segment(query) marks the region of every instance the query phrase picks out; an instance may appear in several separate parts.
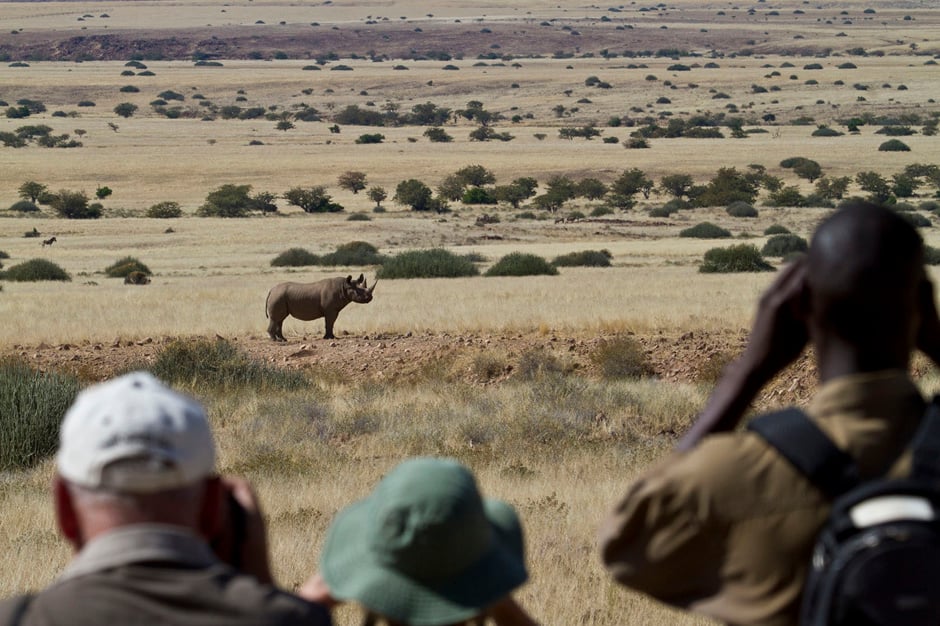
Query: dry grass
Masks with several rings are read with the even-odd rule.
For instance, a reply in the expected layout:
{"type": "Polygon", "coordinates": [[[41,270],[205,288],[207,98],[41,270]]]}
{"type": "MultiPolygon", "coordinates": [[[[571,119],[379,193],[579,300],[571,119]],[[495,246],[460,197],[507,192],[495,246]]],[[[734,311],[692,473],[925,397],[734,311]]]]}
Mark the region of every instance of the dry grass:
{"type": "MultiPolygon", "coordinates": [[[[598,383],[546,375],[528,383],[514,383],[483,389],[462,385],[443,386],[435,379],[408,389],[392,386],[331,386],[267,397],[248,392],[208,397],[219,449],[221,470],[248,476],[259,490],[268,515],[276,577],[291,589],[312,573],[326,528],[336,511],[368,492],[387,470],[406,457],[425,454],[453,456],[468,464],[477,474],[484,494],[505,499],[517,507],[526,529],[531,582],[520,592],[523,602],[548,623],[618,625],[632,615],[646,624],[697,624],[703,621],[678,616],[612,586],[600,566],[594,539],[598,523],[636,471],[669,448],[671,439],[658,433],[685,425],[703,401],[702,389],[651,382],[598,383]]],[[[9,477],[0,493],[4,516],[0,517],[0,560],[7,573],[0,588],[0,595],[47,584],[67,559],[67,551],[54,534],[45,484],[50,477],[48,464],[37,472],[9,477]]],[[[346,610],[338,623],[356,624],[356,610],[346,610]]]]}
{"type": "MultiPolygon", "coordinates": [[[[823,124],[850,115],[935,112],[940,73],[909,49],[940,40],[938,11],[851,0],[843,4],[857,19],[852,28],[840,24],[836,9],[783,0],[775,20],[710,6],[695,0],[674,0],[666,12],[628,12],[633,36],[661,47],[713,40],[736,49],[753,37],[756,55],[718,58],[719,68],[671,72],[672,59],[519,59],[521,68],[454,60],[460,71],[444,71],[440,61],[375,63],[343,59],[353,72],[302,71],[308,61],[225,61],[222,68],[197,68],[183,61],[146,62],[155,77],[122,77],[123,62],[34,63],[28,68],[0,67],[0,99],[42,99],[50,111],[24,120],[0,119],[0,132],[43,122],[59,133],[85,129],[83,149],[0,148],[0,208],[13,203],[20,183],[35,179],[55,190],[112,187],[107,214],[140,214],[157,201],[178,201],[189,214],[221,183],[249,183],[268,192],[321,184],[349,211],[371,211],[371,200],[337,189],[337,175],[355,169],[391,192],[400,180],[416,176],[433,186],[465,164],[483,164],[503,183],[520,176],[592,176],[608,182],[635,166],[657,180],[665,174],[690,173],[703,183],[720,167],[759,164],[806,192],[811,187],[777,165],[791,155],[817,159],[827,174],[841,176],[872,168],[889,176],[911,162],[940,163],[940,142],[918,134],[905,139],[912,153],[878,153],[882,137],[866,126],[858,136],[811,139],[812,126],[773,126],[744,140],[653,140],[649,150],[624,150],[621,144],[558,139],[558,127],[607,122],[610,117],[723,111],[732,102],[752,122],[771,112],[783,122],[804,114],[823,124]],[[469,142],[470,123],[446,126],[455,142],[430,145],[419,127],[382,128],[344,127],[339,135],[328,132],[331,122],[302,123],[283,133],[271,121],[169,120],[154,115],[148,103],[166,89],[205,97],[219,105],[290,107],[304,102],[328,114],[345,106],[394,103],[405,111],[427,100],[456,110],[477,99],[492,111],[533,117],[496,126],[516,136],[510,143],[469,142]],[[786,57],[774,51],[799,48],[798,35],[839,52],[857,46],[885,51],[885,57],[851,57],[859,70],[835,69],[845,58],[786,57]],[[124,100],[141,106],[134,118],[118,118],[111,109],[124,100]],[[383,132],[387,143],[364,146],[353,143],[364,132],[383,132]],[[592,74],[614,85],[609,91],[584,86],[592,74]],[[560,119],[552,111],[559,104],[580,110],[560,119]],[[876,19],[858,17],[871,4],[879,5],[876,19]],[[818,60],[826,69],[806,72],[802,65],[818,60]],[[118,92],[126,83],[141,87],[138,95],[118,92]],[[79,112],[76,118],[51,117],[54,110],[79,112]],[[781,89],[755,95],[752,84],[781,89]],[[83,99],[96,101],[95,108],[77,108],[83,99]]],[[[169,335],[264,336],[264,294],[276,282],[372,271],[368,268],[271,269],[269,260],[292,246],[323,254],[348,241],[367,240],[385,253],[438,246],[495,260],[514,250],[548,257],[599,246],[612,251],[613,268],[563,268],[560,277],[382,281],[370,306],[351,305],[341,315],[337,330],[351,333],[496,331],[534,328],[575,333],[741,328],[748,324],[756,297],[772,275],[698,275],[697,264],[714,242],[679,239],[679,230],[707,219],[760,246],[764,227],[777,222],[806,237],[824,211],[762,208],[755,220],[733,220],[720,209],[685,212],[657,221],[636,210],[613,221],[567,224],[517,219],[501,209],[499,225],[475,227],[476,210],[443,216],[410,214],[387,200],[389,212],[366,222],[303,214],[280,203],[283,216],[242,220],[199,219],[66,221],[45,216],[0,219],[0,247],[14,263],[41,255],[73,273],[72,284],[4,284],[0,300],[0,347],[169,335]],[[107,266],[126,254],[136,256],[155,272],[151,286],[130,288],[102,274],[107,266]],[[35,227],[59,243],[45,250],[22,234],[35,227]]],[[[594,538],[598,524],[635,474],[667,451],[703,401],[707,389],[653,382],[601,382],[536,372],[532,377],[479,386],[455,383],[431,367],[417,384],[350,384],[324,376],[308,391],[272,396],[246,392],[208,396],[224,471],[245,474],[257,485],[268,513],[276,573],[285,586],[295,587],[313,571],[322,535],[336,511],[369,491],[386,470],[416,454],[454,455],[475,469],[484,492],[516,504],[527,528],[531,582],[520,594],[525,605],[548,624],[702,624],[706,621],[674,613],[613,586],[599,565],[594,538]]],[[[496,29],[534,28],[542,20],[584,23],[609,14],[605,7],[564,8],[554,2],[530,0],[523,4],[402,0],[314,5],[193,0],[172,7],[146,0],[108,4],[109,19],[76,20],[86,9],[70,2],[4,3],[0,18],[0,44],[54,29],[69,35],[141,29],[164,36],[184,28],[250,29],[259,20],[290,33],[316,20],[349,33],[370,15],[433,29],[460,19],[476,31],[482,18],[496,29]]],[[[53,468],[48,463],[33,471],[0,477],[0,596],[41,587],[53,579],[70,555],[55,533],[47,490],[53,468]]],[[[481,383],[501,376],[509,357],[486,351],[467,364],[481,383]]],[[[286,333],[317,332],[322,326],[288,321],[286,333]]],[[[702,364],[702,380],[713,379],[725,357],[702,364]]],[[[628,137],[631,128],[604,128],[604,136],[628,137]]],[[[356,610],[343,609],[338,623],[356,623],[356,610]]],[[[927,242],[940,246],[940,234],[927,230],[927,242]]],[[[655,195],[644,209],[666,199],[655,195]]]]}

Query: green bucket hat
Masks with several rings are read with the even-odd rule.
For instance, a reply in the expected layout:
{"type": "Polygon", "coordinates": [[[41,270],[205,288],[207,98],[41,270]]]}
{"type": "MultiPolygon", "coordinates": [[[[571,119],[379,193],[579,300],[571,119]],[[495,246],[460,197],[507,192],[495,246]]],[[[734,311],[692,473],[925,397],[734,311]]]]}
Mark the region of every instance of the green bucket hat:
{"type": "Polygon", "coordinates": [[[328,531],[320,562],[321,573],[336,599],[357,601],[372,611],[394,621],[416,626],[438,626],[463,621],[476,615],[526,581],[522,529],[514,509],[504,501],[482,499],[471,471],[451,459],[417,458],[403,462],[391,471],[368,497],[345,508],[336,517],[328,531]]]}

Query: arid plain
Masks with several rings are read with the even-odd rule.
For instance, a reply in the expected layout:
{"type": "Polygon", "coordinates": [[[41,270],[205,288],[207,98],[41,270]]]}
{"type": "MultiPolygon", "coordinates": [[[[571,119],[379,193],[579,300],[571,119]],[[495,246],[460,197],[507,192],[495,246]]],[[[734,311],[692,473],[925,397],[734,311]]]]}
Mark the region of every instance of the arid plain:
{"type": "MultiPolygon", "coordinates": [[[[401,459],[416,454],[454,455],[475,468],[484,492],[517,505],[527,529],[531,580],[519,596],[545,624],[703,624],[656,606],[609,583],[596,555],[595,528],[635,473],[664,454],[701,405],[721,365],[739,349],[757,297],[773,274],[699,274],[704,251],[730,242],[678,237],[680,230],[706,220],[731,230],[735,243],[765,244],[765,228],[778,223],[807,238],[827,209],[767,206],[767,192],[757,198],[758,218],[731,218],[722,205],[651,217],[671,196],[658,188],[628,211],[560,222],[575,210],[587,216],[604,201],[573,200],[552,214],[531,207],[450,205],[450,213],[417,213],[391,199],[398,182],[416,177],[434,188],[462,166],[483,165],[502,183],[533,176],[543,189],[553,175],[612,183],[623,171],[638,167],[656,182],[670,174],[688,174],[703,185],[723,166],[745,171],[754,163],[808,195],[814,184],[779,166],[788,156],[814,159],[831,178],[873,171],[889,178],[911,164],[940,164],[940,141],[922,128],[940,113],[940,10],[929,2],[676,2],[604,6],[541,2],[497,3],[339,1],[310,5],[245,0],[229,2],[0,2],[0,99],[12,106],[23,99],[43,102],[47,110],[22,119],[0,117],[0,133],[41,123],[84,144],[75,148],[0,147],[0,209],[15,203],[21,183],[38,180],[53,191],[111,189],[98,220],[65,220],[45,206],[40,214],[0,210],[0,245],[6,267],[37,256],[57,263],[72,275],[71,282],[0,283],[0,352],[93,380],[150,360],[173,339],[224,338],[263,362],[309,372],[310,390],[280,394],[190,389],[210,404],[221,451],[221,471],[246,474],[257,484],[269,514],[275,565],[281,583],[293,588],[315,568],[317,550],[330,517],[401,459]],[[372,281],[376,267],[276,268],[269,261],[293,246],[321,254],[358,239],[388,254],[433,246],[477,255],[482,270],[507,253],[521,250],[549,258],[589,248],[610,251],[612,268],[562,268],[558,277],[381,280],[373,303],[341,312],[335,341],[320,340],[322,321],[286,323],[287,345],[268,342],[263,297],[274,282],[363,273],[372,281]],[[313,215],[277,199],[277,214],[234,219],[195,217],[208,192],[224,184],[250,184],[255,192],[323,185],[345,212],[313,215]],[[346,107],[405,113],[423,102],[461,111],[473,100],[502,117],[490,126],[512,141],[470,141],[475,122],[455,115],[441,125],[454,141],[430,142],[419,125],[329,127],[346,107]],[[650,138],[648,149],[624,149],[632,133],[650,117],[656,124],[718,112],[743,121],[746,137],[650,138]],[[634,337],[652,364],[653,375],[637,380],[604,379],[595,354],[604,342],[634,337]],[[913,120],[908,152],[881,152],[880,124],[866,124],[850,134],[844,120],[897,118],[913,120]],[[135,288],[103,274],[108,265],[130,254],[154,270],[151,285],[135,288]],[[367,195],[339,188],[337,178],[352,169],[390,192],[381,214],[367,195]],[[278,131],[278,115],[313,107],[321,118],[278,131]],[[148,206],[178,201],[183,218],[146,219],[148,206]],[[224,119],[217,110],[259,107],[272,118],[224,119]],[[593,125],[602,133],[592,139],[561,139],[559,130],[593,125]],[[23,234],[34,229],[58,241],[49,248],[23,234]],[[813,137],[819,124],[843,131],[843,136],[813,137]],[[355,142],[368,132],[385,135],[379,145],[355,142]],[[113,109],[125,101],[139,107],[130,118],[113,109]],[[180,107],[175,120],[160,112],[160,106],[180,107]],[[151,105],[168,90],[183,97],[151,105]],[[126,63],[139,58],[151,76],[126,63]],[[638,123],[609,125],[614,117],[638,123]]],[[[48,462],[33,470],[6,474],[0,482],[1,595],[41,586],[54,578],[69,554],[56,537],[46,490],[53,469],[48,462]]],[[[804,401],[813,390],[811,359],[805,358],[766,393],[760,406],[804,401]]],[[[940,246],[934,214],[920,211],[933,224],[921,231],[929,245],[940,246]]],[[[919,365],[925,390],[936,388],[934,373],[919,365]]],[[[916,206],[936,191],[925,185],[910,202],[916,206]]],[[[347,609],[339,623],[356,623],[356,611],[347,609]]],[[[866,195],[854,181],[847,195],[866,195]]]]}

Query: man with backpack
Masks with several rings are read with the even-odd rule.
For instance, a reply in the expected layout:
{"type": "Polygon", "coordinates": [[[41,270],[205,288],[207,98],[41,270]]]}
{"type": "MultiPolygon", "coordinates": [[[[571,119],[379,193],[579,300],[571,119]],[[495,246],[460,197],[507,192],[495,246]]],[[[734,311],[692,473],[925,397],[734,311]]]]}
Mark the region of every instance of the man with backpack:
{"type": "MultiPolygon", "coordinates": [[[[818,227],[806,257],[787,265],[762,297],[745,351],[726,371],[699,417],[680,442],[677,451],[637,478],[601,528],[601,555],[612,576],[623,584],[672,605],[698,612],[734,625],[788,626],[800,622],[801,603],[818,533],[826,525],[833,498],[858,481],[907,476],[911,471],[910,445],[928,407],[908,373],[912,352],[919,348],[935,363],[940,363],[940,329],[932,285],[923,266],[923,243],[913,227],[895,212],[864,202],[836,211],[818,227]],[[784,454],[766,433],[735,430],[761,388],[798,357],[808,343],[814,348],[821,386],[806,411],[819,439],[844,454],[844,465],[834,462],[828,452],[815,454],[809,444],[795,452],[817,462],[814,476],[807,475],[796,458],[784,454]],[[838,481],[842,471],[853,480],[838,481]]],[[[917,513],[930,524],[934,513],[928,504],[917,513]]],[[[855,619],[854,624],[879,624],[869,617],[855,619]]],[[[911,596],[913,604],[925,598],[911,596]]]]}

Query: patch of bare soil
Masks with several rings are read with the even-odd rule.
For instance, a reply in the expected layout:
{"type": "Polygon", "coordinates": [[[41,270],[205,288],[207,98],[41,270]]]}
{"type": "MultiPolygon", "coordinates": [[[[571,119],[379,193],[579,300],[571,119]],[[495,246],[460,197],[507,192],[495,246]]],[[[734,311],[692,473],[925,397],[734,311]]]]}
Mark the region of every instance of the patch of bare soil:
{"type": "MultiPolygon", "coordinates": [[[[405,383],[431,377],[482,385],[498,384],[537,366],[551,367],[575,375],[600,378],[599,368],[592,357],[600,346],[615,335],[577,335],[537,331],[528,332],[465,333],[381,334],[358,337],[347,335],[328,341],[314,336],[293,337],[288,343],[277,343],[258,336],[223,337],[254,358],[281,367],[302,369],[331,382],[351,382],[373,381],[405,383]]],[[[678,383],[715,383],[725,365],[744,349],[747,333],[743,330],[633,336],[642,348],[657,379],[678,383]]],[[[42,371],[57,370],[73,373],[86,381],[97,381],[151,362],[166,344],[178,340],[199,340],[203,337],[161,337],[132,341],[118,339],[109,343],[15,345],[5,353],[23,358],[42,371]]],[[[768,385],[758,402],[758,408],[792,403],[805,404],[816,386],[816,371],[811,355],[806,354],[768,385]]]]}

